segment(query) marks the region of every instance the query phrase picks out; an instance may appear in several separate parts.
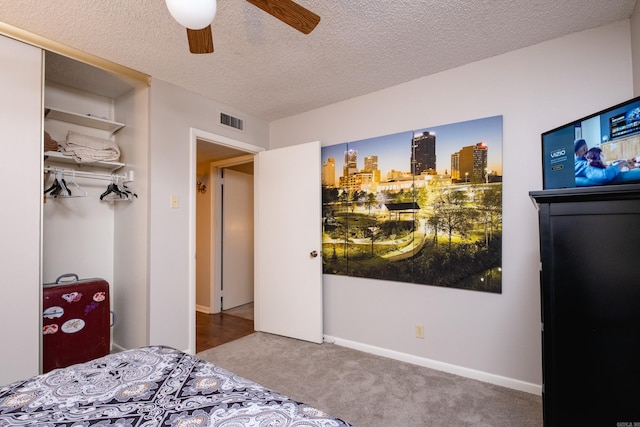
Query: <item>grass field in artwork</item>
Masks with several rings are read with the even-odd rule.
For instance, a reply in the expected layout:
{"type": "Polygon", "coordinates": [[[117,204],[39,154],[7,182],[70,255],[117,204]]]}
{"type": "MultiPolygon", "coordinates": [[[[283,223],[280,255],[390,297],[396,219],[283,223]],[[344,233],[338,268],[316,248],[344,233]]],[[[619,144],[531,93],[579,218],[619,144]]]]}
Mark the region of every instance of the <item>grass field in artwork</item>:
{"type": "MultiPolygon", "coordinates": [[[[476,135],[473,145],[458,147],[458,151],[445,156],[451,161],[441,174],[436,165],[436,135],[440,144],[445,130],[455,134],[455,124],[446,129],[439,129],[426,137],[427,131],[416,133],[426,141],[421,148],[415,132],[323,148],[323,217],[323,273],[501,293],[502,227],[502,171],[496,166],[489,167],[489,145],[476,135]],[[404,154],[408,170],[403,172],[399,163],[387,171],[381,168],[380,154],[391,157],[394,148],[404,154]],[[358,154],[363,153],[377,153],[364,156],[364,168],[358,168],[358,154]],[[341,159],[344,154],[344,163],[336,165],[336,158],[341,159]]],[[[492,119],[488,125],[499,128],[488,134],[499,135],[493,141],[493,147],[501,140],[501,116],[492,119]]],[[[401,153],[396,162],[403,162],[401,153]]]]}

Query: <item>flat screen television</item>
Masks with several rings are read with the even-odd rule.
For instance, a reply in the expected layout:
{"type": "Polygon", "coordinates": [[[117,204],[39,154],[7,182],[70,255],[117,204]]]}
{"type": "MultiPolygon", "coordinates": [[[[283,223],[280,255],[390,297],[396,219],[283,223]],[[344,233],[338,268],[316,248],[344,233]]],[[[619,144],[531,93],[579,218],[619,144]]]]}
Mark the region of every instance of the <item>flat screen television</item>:
{"type": "Polygon", "coordinates": [[[552,189],[640,183],[640,96],[554,129],[542,134],[543,176],[543,190],[552,189]]]}

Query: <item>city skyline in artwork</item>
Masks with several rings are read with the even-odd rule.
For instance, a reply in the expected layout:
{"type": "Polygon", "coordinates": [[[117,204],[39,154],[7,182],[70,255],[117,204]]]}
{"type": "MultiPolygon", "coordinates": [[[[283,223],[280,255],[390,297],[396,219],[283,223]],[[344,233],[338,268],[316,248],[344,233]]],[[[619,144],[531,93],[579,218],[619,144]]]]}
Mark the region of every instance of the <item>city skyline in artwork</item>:
{"type": "Polygon", "coordinates": [[[483,141],[488,147],[487,168],[497,175],[502,176],[502,115],[486,118],[473,120],[457,123],[424,128],[328,146],[322,148],[321,160],[324,164],[330,158],[335,158],[337,179],[342,176],[345,151],[356,150],[358,159],[358,166],[363,167],[364,159],[368,156],[378,156],[378,169],[384,177],[390,170],[396,170],[409,172],[411,167],[411,141],[414,136],[429,132],[434,133],[436,137],[436,173],[447,174],[451,171],[450,156],[465,146],[472,146],[483,141]],[[406,146],[406,150],[401,149],[406,146]]]}
{"type": "Polygon", "coordinates": [[[323,222],[323,264],[325,274],[339,274],[501,293],[502,167],[502,115],[409,131],[330,146],[322,148],[323,222]]]}

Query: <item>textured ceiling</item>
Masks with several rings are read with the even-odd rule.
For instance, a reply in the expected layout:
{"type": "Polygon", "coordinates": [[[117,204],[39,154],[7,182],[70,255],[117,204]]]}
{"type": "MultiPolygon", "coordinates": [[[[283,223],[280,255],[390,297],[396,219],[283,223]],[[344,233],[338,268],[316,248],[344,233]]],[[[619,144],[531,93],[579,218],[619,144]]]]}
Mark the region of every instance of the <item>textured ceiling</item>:
{"type": "Polygon", "coordinates": [[[311,34],[305,36],[243,0],[218,0],[218,12],[213,24],[215,52],[210,55],[191,55],[188,50],[186,31],[170,17],[163,0],[0,0],[0,21],[128,67],[200,94],[250,115],[268,121],[297,114],[455,67],[568,34],[629,18],[637,0],[298,0],[299,4],[322,16],[319,25],[311,34]]]}

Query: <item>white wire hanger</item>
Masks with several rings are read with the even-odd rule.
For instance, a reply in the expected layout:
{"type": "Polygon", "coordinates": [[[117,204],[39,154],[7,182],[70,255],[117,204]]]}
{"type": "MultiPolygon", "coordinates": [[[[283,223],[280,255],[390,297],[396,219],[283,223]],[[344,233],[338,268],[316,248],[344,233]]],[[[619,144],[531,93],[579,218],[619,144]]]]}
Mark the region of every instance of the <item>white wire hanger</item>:
{"type": "MultiPolygon", "coordinates": [[[[86,190],[82,189],[76,181],[75,171],[72,171],[72,176],[70,184],[74,185],[73,196],[69,196],[72,197],[86,197],[88,194],[86,190]]],[[[70,191],[68,184],[66,188],[70,191]]]]}

